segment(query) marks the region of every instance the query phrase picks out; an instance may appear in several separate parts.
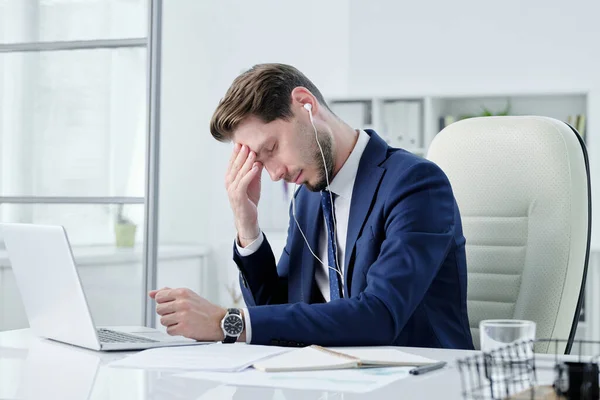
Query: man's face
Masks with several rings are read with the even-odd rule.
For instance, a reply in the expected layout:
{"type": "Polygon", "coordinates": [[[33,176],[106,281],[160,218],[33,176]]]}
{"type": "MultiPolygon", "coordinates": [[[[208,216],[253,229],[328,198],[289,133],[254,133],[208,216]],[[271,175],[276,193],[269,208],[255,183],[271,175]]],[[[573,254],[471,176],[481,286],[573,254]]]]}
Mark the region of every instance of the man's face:
{"type": "Polygon", "coordinates": [[[331,134],[317,127],[319,134],[319,142],[323,152],[323,156],[316,141],[314,129],[307,117],[301,119],[296,116],[287,121],[283,120],[277,120],[266,124],[256,117],[252,116],[242,122],[236,130],[233,138],[234,142],[246,145],[257,154],[257,161],[261,162],[267,170],[274,182],[281,179],[291,183],[304,184],[310,191],[320,191],[327,187],[323,157],[324,156],[328,169],[329,182],[332,180],[334,158],[331,134]]]}

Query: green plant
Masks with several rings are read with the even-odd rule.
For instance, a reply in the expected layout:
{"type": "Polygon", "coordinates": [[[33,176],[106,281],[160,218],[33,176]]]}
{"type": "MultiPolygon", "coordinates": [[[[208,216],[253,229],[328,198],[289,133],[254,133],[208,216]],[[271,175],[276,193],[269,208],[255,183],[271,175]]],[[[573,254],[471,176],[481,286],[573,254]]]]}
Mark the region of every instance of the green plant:
{"type": "Polygon", "coordinates": [[[494,114],[491,110],[484,106],[482,106],[482,112],[479,114],[467,115],[463,115],[459,117],[459,120],[476,117],[500,116],[506,116],[510,114],[511,106],[510,102],[511,101],[507,102],[506,108],[498,113],[494,114]]]}
{"type": "Polygon", "coordinates": [[[128,218],[124,216],[123,212],[124,204],[120,204],[117,206],[116,223],[119,224],[134,225],[133,221],[132,221],[128,218]]]}

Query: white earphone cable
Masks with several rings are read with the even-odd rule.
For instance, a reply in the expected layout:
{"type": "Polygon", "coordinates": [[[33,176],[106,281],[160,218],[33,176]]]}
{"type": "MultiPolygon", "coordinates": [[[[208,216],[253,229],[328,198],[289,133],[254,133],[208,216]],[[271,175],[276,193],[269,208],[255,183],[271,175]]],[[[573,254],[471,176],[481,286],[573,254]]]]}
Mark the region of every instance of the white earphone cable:
{"type": "MultiPolygon", "coordinates": [[[[315,138],[320,150],[320,154],[321,154],[325,171],[326,181],[330,199],[331,203],[333,223],[333,241],[337,250],[337,224],[333,204],[333,197],[332,193],[330,189],[330,180],[329,180],[327,164],[325,159],[323,150],[318,138],[318,133],[314,123],[312,113],[310,108],[308,109],[310,121],[315,133],[315,138]]],[[[341,277],[341,270],[339,266],[338,259],[338,255],[336,250],[334,257],[337,269],[340,273],[341,277]]]]}
{"type": "MultiPolygon", "coordinates": [[[[305,107],[308,111],[311,124],[314,130],[317,143],[319,147],[325,169],[325,176],[331,202],[334,230],[332,239],[335,244],[335,248],[337,249],[337,223],[333,207],[333,197],[331,192],[329,189],[330,183],[328,174],[328,170],[323,150],[318,138],[318,133],[313,120],[311,109],[305,107]]],[[[330,266],[326,264],[318,257],[316,255],[310,246],[306,237],[300,226],[296,217],[295,196],[297,184],[295,182],[294,190],[294,194],[292,197],[292,211],[295,222],[303,237],[312,255],[324,266],[334,271],[343,279],[343,278],[339,264],[337,250],[334,255],[336,268],[330,266]]]]}

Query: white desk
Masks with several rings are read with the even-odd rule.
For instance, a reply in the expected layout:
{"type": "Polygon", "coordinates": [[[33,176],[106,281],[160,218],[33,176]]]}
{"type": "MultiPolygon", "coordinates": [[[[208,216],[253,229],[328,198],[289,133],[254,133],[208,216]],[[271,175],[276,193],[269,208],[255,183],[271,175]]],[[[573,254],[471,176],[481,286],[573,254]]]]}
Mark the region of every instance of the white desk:
{"type": "Polygon", "coordinates": [[[318,391],[225,386],[215,382],[191,380],[174,377],[171,372],[110,368],[106,364],[129,354],[124,352],[114,353],[100,353],[33,337],[29,330],[0,332],[0,399],[62,399],[66,400],[103,399],[111,400],[172,399],[265,399],[272,400],[323,399],[374,399],[385,398],[462,400],[459,374],[455,360],[476,352],[468,351],[410,348],[403,350],[435,359],[449,361],[449,366],[441,370],[400,380],[377,391],[362,394],[336,393],[318,391]]]}

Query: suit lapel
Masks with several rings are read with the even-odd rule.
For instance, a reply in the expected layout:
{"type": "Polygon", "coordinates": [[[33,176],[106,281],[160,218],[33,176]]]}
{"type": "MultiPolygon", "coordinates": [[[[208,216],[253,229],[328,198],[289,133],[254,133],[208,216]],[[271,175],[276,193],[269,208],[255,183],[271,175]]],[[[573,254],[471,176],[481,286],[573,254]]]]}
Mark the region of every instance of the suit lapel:
{"type": "Polygon", "coordinates": [[[359,234],[369,213],[371,206],[375,199],[375,195],[385,171],[379,164],[385,160],[388,146],[374,131],[367,130],[371,138],[361,158],[354,185],[349,214],[347,238],[345,250],[344,275],[344,281],[345,293],[349,294],[348,282],[349,264],[359,234]]]}

